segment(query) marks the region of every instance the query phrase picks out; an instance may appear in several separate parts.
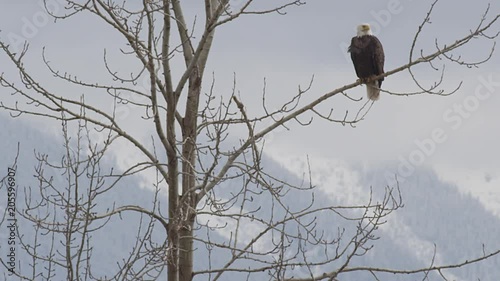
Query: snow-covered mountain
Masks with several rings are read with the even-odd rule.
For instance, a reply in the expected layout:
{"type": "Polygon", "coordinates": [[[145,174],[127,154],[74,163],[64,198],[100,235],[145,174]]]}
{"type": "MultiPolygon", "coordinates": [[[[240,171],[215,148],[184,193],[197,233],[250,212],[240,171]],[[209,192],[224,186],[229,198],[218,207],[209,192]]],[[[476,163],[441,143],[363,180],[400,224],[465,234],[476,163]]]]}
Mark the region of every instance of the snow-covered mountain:
{"type": "MultiPolygon", "coordinates": [[[[368,266],[398,269],[414,269],[430,266],[434,256],[434,265],[459,263],[500,248],[500,220],[492,207],[485,205],[483,200],[466,192],[448,179],[444,179],[432,170],[423,168],[417,170],[400,185],[404,207],[392,214],[376,234],[381,237],[373,243],[374,247],[368,254],[354,259],[351,266],[368,266]]],[[[316,204],[351,205],[366,204],[373,190],[372,196],[376,201],[382,197],[388,184],[386,174],[393,169],[390,164],[374,167],[363,165],[354,165],[331,159],[313,160],[308,164],[304,159],[283,159],[264,157],[262,165],[268,173],[295,185],[308,185],[308,165],[312,166],[310,180],[318,188],[313,192],[289,192],[282,202],[295,207],[308,204],[313,196],[316,204]]],[[[4,156],[1,161],[0,169],[6,170],[13,162],[19,141],[21,151],[17,162],[18,206],[23,206],[24,189],[28,187],[36,188],[38,183],[33,176],[36,160],[34,151],[48,154],[54,160],[60,159],[63,147],[60,138],[44,134],[21,120],[1,117],[0,139],[4,140],[0,152],[4,156]]],[[[92,277],[97,278],[115,279],[123,280],[124,276],[116,275],[118,264],[122,264],[134,247],[135,237],[147,231],[149,218],[125,213],[113,218],[110,223],[92,233],[92,277]],[[142,230],[138,231],[137,226],[142,220],[142,230]]],[[[153,190],[141,187],[142,179],[138,177],[129,177],[111,192],[100,198],[97,209],[103,211],[118,206],[132,204],[151,209],[159,208],[151,203],[157,195],[166,207],[166,198],[163,193],[155,194],[153,190]]],[[[449,280],[497,280],[500,275],[500,257],[494,257],[479,264],[443,272],[449,280]]],[[[206,268],[208,264],[214,267],[224,265],[231,256],[227,251],[210,249],[197,242],[195,256],[195,269],[206,268]],[[208,250],[213,250],[209,259],[208,250]]],[[[356,227],[331,215],[319,215],[316,222],[319,228],[334,236],[339,228],[345,228],[347,234],[356,227]]],[[[262,207],[255,215],[269,216],[272,197],[256,195],[245,208],[262,207]]],[[[19,233],[27,242],[36,243],[32,239],[35,229],[24,221],[19,221],[19,233]]],[[[371,274],[354,272],[338,276],[340,281],[374,280],[371,274]]],[[[424,274],[409,276],[405,275],[377,274],[379,280],[422,280],[424,274]]],[[[18,256],[23,273],[29,275],[31,262],[29,256],[23,253],[23,248],[18,246],[18,256]]],[[[2,225],[0,229],[0,255],[5,258],[6,250],[7,229],[2,225]]],[[[210,241],[225,241],[230,235],[227,228],[211,233],[210,241]]],[[[51,237],[44,236],[39,239],[39,251],[50,251],[51,237]]],[[[246,280],[247,274],[225,273],[221,280],[246,280]]],[[[249,222],[241,238],[249,240],[258,229],[249,222]]],[[[242,181],[227,181],[218,188],[220,194],[230,190],[242,181]]],[[[151,239],[160,243],[165,234],[157,223],[151,239]]],[[[250,276],[250,280],[267,280],[270,276],[265,272],[250,276]]],[[[200,217],[199,224],[223,222],[211,217],[200,217]]],[[[54,172],[54,185],[63,185],[64,176],[54,172]]],[[[113,165],[111,157],[100,165],[104,171],[113,165]]],[[[0,200],[0,218],[4,216],[6,200],[0,200]]],[[[322,254],[312,247],[309,252],[311,259],[322,254]]],[[[201,238],[206,238],[205,227],[196,234],[201,238]]],[[[427,280],[443,280],[435,274],[430,274],[427,280]]],[[[194,280],[209,280],[207,275],[199,275],[194,280]]],[[[315,268],[319,271],[334,269],[328,266],[315,268]]],[[[270,241],[264,239],[258,246],[265,247],[270,241]]],[[[67,277],[58,275],[50,280],[63,280],[67,277]]],[[[308,274],[298,268],[293,274],[308,274]]],[[[5,198],[5,190],[2,186],[0,198],[5,198]]],[[[159,269],[158,276],[164,276],[165,270],[159,269]]],[[[39,263],[39,269],[43,272],[43,265],[39,263]]],[[[0,278],[10,279],[4,274],[0,278]]],[[[62,274],[61,270],[52,274],[62,274]]]]}
{"type": "Polygon", "coordinates": [[[471,195],[479,200],[485,207],[488,210],[500,218],[500,175],[498,171],[492,170],[473,170],[452,168],[441,166],[436,166],[434,168],[442,181],[451,183],[459,189],[462,193],[471,195]]]}
{"type": "MultiPolygon", "coordinates": [[[[434,265],[455,264],[500,249],[500,241],[497,236],[500,231],[500,221],[494,204],[483,204],[489,202],[494,202],[500,192],[498,184],[495,192],[492,187],[489,193],[470,192],[476,186],[466,187],[459,187],[449,178],[445,179],[430,168],[420,168],[399,184],[404,205],[402,209],[390,215],[387,223],[381,227],[380,237],[371,253],[356,261],[361,264],[384,268],[412,269],[420,267],[430,266],[434,256],[434,265]]],[[[365,164],[351,165],[339,160],[323,159],[309,159],[286,156],[282,158],[274,156],[274,159],[279,162],[291,172],[297,175],[307,173],[309,165],[311,169],[311,177],[313,184],[318,186],[332,201],[352,205],[366,203],[372,189],[375,197],[383,196],[386,187],[394,183],[387,179],[388,172],[397,171],[397,163],[382,164],[375,167],[365,164]]],[[[494,257],[481,263],[446,272],[446,276],[451,280],[497,280],[500,275],[500,257],[494,257]]],[[[380,280],[420,280],[419,278],[388,275],[381,275],[380,280]]],[[[371,280],[370,274],[360,279],[348,277],[340,280],[371,280]]],[[[429,280],[442,280],[442,277],[435,276],[429,280]]]]}

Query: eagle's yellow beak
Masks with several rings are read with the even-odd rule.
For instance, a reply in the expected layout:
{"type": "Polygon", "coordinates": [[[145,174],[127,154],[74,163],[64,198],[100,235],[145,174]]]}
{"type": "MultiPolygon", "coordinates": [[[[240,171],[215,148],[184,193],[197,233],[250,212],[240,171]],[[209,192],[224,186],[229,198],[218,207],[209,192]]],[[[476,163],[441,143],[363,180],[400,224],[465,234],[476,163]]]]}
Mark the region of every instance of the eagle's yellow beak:
{"type": "Polygon", "coordinates": [[[362,31],[369,31],[370,30],[370,26],[368,25],[362,25],[362,31]]]}

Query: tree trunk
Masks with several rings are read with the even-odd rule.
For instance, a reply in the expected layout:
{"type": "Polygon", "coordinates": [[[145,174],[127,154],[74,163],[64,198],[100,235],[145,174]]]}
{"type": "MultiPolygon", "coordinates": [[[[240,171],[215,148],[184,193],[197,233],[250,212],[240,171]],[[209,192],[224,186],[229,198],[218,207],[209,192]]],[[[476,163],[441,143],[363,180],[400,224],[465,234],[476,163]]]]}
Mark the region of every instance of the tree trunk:
{"type": "Polygon", "coordinates": [[[179,281],[188,281],[192,280],[193,266],[193,229],[195,216],[193,211],[189,211],[190,217],[183,223],[183,227],[180,231],[179,240],[180,245],[179,258],[179,281]]]}
{"type": "Polygon", "coordinates": [[[193,265],[193,227],[195,218],[196,198],[193,188],[195,186],[196,146],[196,141],[197,135],[196,133],[199,101],[201,90],[201,75],[196,67],[190,76],[185,116],[183,122],[183,126],[182,131],[183,135],[182,162],[182,197],[179,208],[181,212],[179,214],[182,221],[179,233],[179,281],[188,281],[192,279],[193,265]]]}

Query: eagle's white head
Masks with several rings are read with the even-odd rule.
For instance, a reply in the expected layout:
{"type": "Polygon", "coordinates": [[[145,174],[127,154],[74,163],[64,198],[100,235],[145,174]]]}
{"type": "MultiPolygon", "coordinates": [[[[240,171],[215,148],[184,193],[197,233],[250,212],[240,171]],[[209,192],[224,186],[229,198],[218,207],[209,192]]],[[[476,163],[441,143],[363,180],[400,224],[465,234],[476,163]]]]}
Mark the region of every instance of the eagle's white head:
{"type": "Polygon", "coordinates": [[[366,35],[373,35],[372,32],[370,25],[366,23],[365,23],[357,26],[357,35],[358,37],[366,35]]]}

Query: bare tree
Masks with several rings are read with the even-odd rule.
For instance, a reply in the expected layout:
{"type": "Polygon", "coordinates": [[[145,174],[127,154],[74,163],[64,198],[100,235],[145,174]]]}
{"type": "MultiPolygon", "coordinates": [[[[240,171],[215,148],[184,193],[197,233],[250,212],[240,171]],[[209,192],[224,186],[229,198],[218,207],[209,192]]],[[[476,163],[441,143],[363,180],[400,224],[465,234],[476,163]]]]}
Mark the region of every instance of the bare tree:
{"type": "MultiPolygon", "coordinates": [[[[254,0],[247,0],[234,7],[229,0],[204,0],[203,28],[199,29],[185,19],[182,0],[145,0],[140,3],[107,0],[67,1],[64,15],[47,10],[55,20],[62,20],[82,14],[90,14],[121,35],[126,43],[122,54],[137,59],[140,65],[137,69],[131,69],[129,77],[121,76],[105,58],[105,65],[111,79],[108,84],[85,81],[54,66],[44,51],[43,60],[49,72],[60,80],[84,91],[99,92],[108,96],[115,106],[110,109],[82,97],[78,99],[51,90],[35,78],[23,62],[28,46],[16,54],[5,42],[0,42],[0,47],[17,69],[21,79],[18,84],[6,75],[0,76],[0,84],[18,98],[14,103],[0,103],[0,107],[15,116],[31,115],[62,121],[65,152],[59,164],[51,163],[45,155],[40,155],[36,175],[40,185],[25,192],[26,209],[18,213],[32,223],[38,235],[50,235],[52,244],[47,251],[41,251],[38,243],[22,242],[22,248],[32,256],[30,270],[15,273],[25,280],[56,278],[57,269],[64,269],[67,280],[107,279],[126,280],[155,279],[166,269],[168,281],[200,279],[219,280],[224,274],[239,274],[249,279],[264,272],[270,280],[336,280],[341,274],[358,271],[371,272],[375,281],[379,272],[406,274],[437,272],[446,280],[443,270],[481,261],[499,253],[495,251],[459,264],[435,266],[413,270],[351,266],[352,260],[369,251],[378,237],[377,230],[391,213],[403,206],[398,186],[388,186],[382,198],[370,196],[365,204],[357,206],[334,206],[321,203],[310,184],[295,184],[282,180],[266,171],[263,166],[263,141],[269,133],[294,121],[306,126],[311,122],[298,120],[305,116],[317,116],[333,123],[352,124],[362,121],[372,103],[352,98],[348,91],[359,85],[358,81],[317,96],[311,103],[303,104],[300,99],[312,86],[300,87],[294,97],[277,110],[269,110],[266,104],[265,87],[262,95],[263,115],[254,116],[237,97],[235,88],[228,99],[221,97],[210,87],[202,91],[206,65],[217,28],[247,15],[284,14],[286,10],[306,4],[300,0],[289,0],[266,10],[253,10],[254,0]],[[128,213],[140,214],[135,244],[127,257],[123,257],[114,276],[94,276],[92,272],[93,246],[92,234],[103,230],[111,220],[128,213]],[[151,206],[126,205],[101,206],[102,199],[129,177],[152,171],[156,176],[152,187],[156,195],[151,206]],[[102,171],[102,160],[118,142],[126,143],[141,154],[144,160],[125,169],[118,174],[113,170],[102,171]],[[118,118],[116,109],[122,103],[144,111],[143,119],[153,132],[150,144],[146,144],[118,118]],[[360,107],[358,112],[337,117],[330,113],[319,112],[318,106],[339,93],[360,107]],[[324,215],[350,223],[351,228],[320,229],[316,218],[324,215]],[[195,244],[205,246],[208,253],[207,266],[194,270],[195,244]],[[231,143],[228,136],[234,127],[244,127],[248,133],[237,143],[231,143]],[[45,171],[50,168],[64,175],[65,182],[57,184],[45,171]],[[288,199],[290,193],[303,193],[304,202],[296,204],[288,199]],[[144,77],[148,77],[148,90],[138,90],[136,86],[144,77]],[[182,69],[175,67],[173,62],[181,53],[184,64],[182,69]],[[227,260],[215,262],[210,258],[221,252],[227,260]],[[161,193],[168,191],[168,201],[162,205],[161,193]],[[97,142],[92,136],[96,131],[103,137],[97,142]],[[32,192],[38,193],[40,199],[31,199],[32,192]],[[322,252],[311,258],[309,251],[322,252]],[[181,74],[176,82],[173,73],[181,74]],[[163,233],[153,230],[159,225],[163,233]]],[[[430,88],[423,86],[414,75],[412,69],[416,64],[426,64],[434,68],[433,61],[439,57],[461,65],[476,66],[490,59],[494,47],[484,61],[474,63],[452,56],[453,52],[475,39],[492,40],[498,36],[493,29],[500,16],[496,15],[488,20],[488,9],[475,28],[465,36],[445,45],[436,42],[436,51],[422,55],[414,48],[429,21],[435,1],[419,27],[410,50],[408,63],[385,73],[381,77],[407,70],[421,91],[417,93],[383,91],[394,95],[429,94],[448,95],[459,88],[447,92],[440,88],[445,71],[430,88]]]]}

